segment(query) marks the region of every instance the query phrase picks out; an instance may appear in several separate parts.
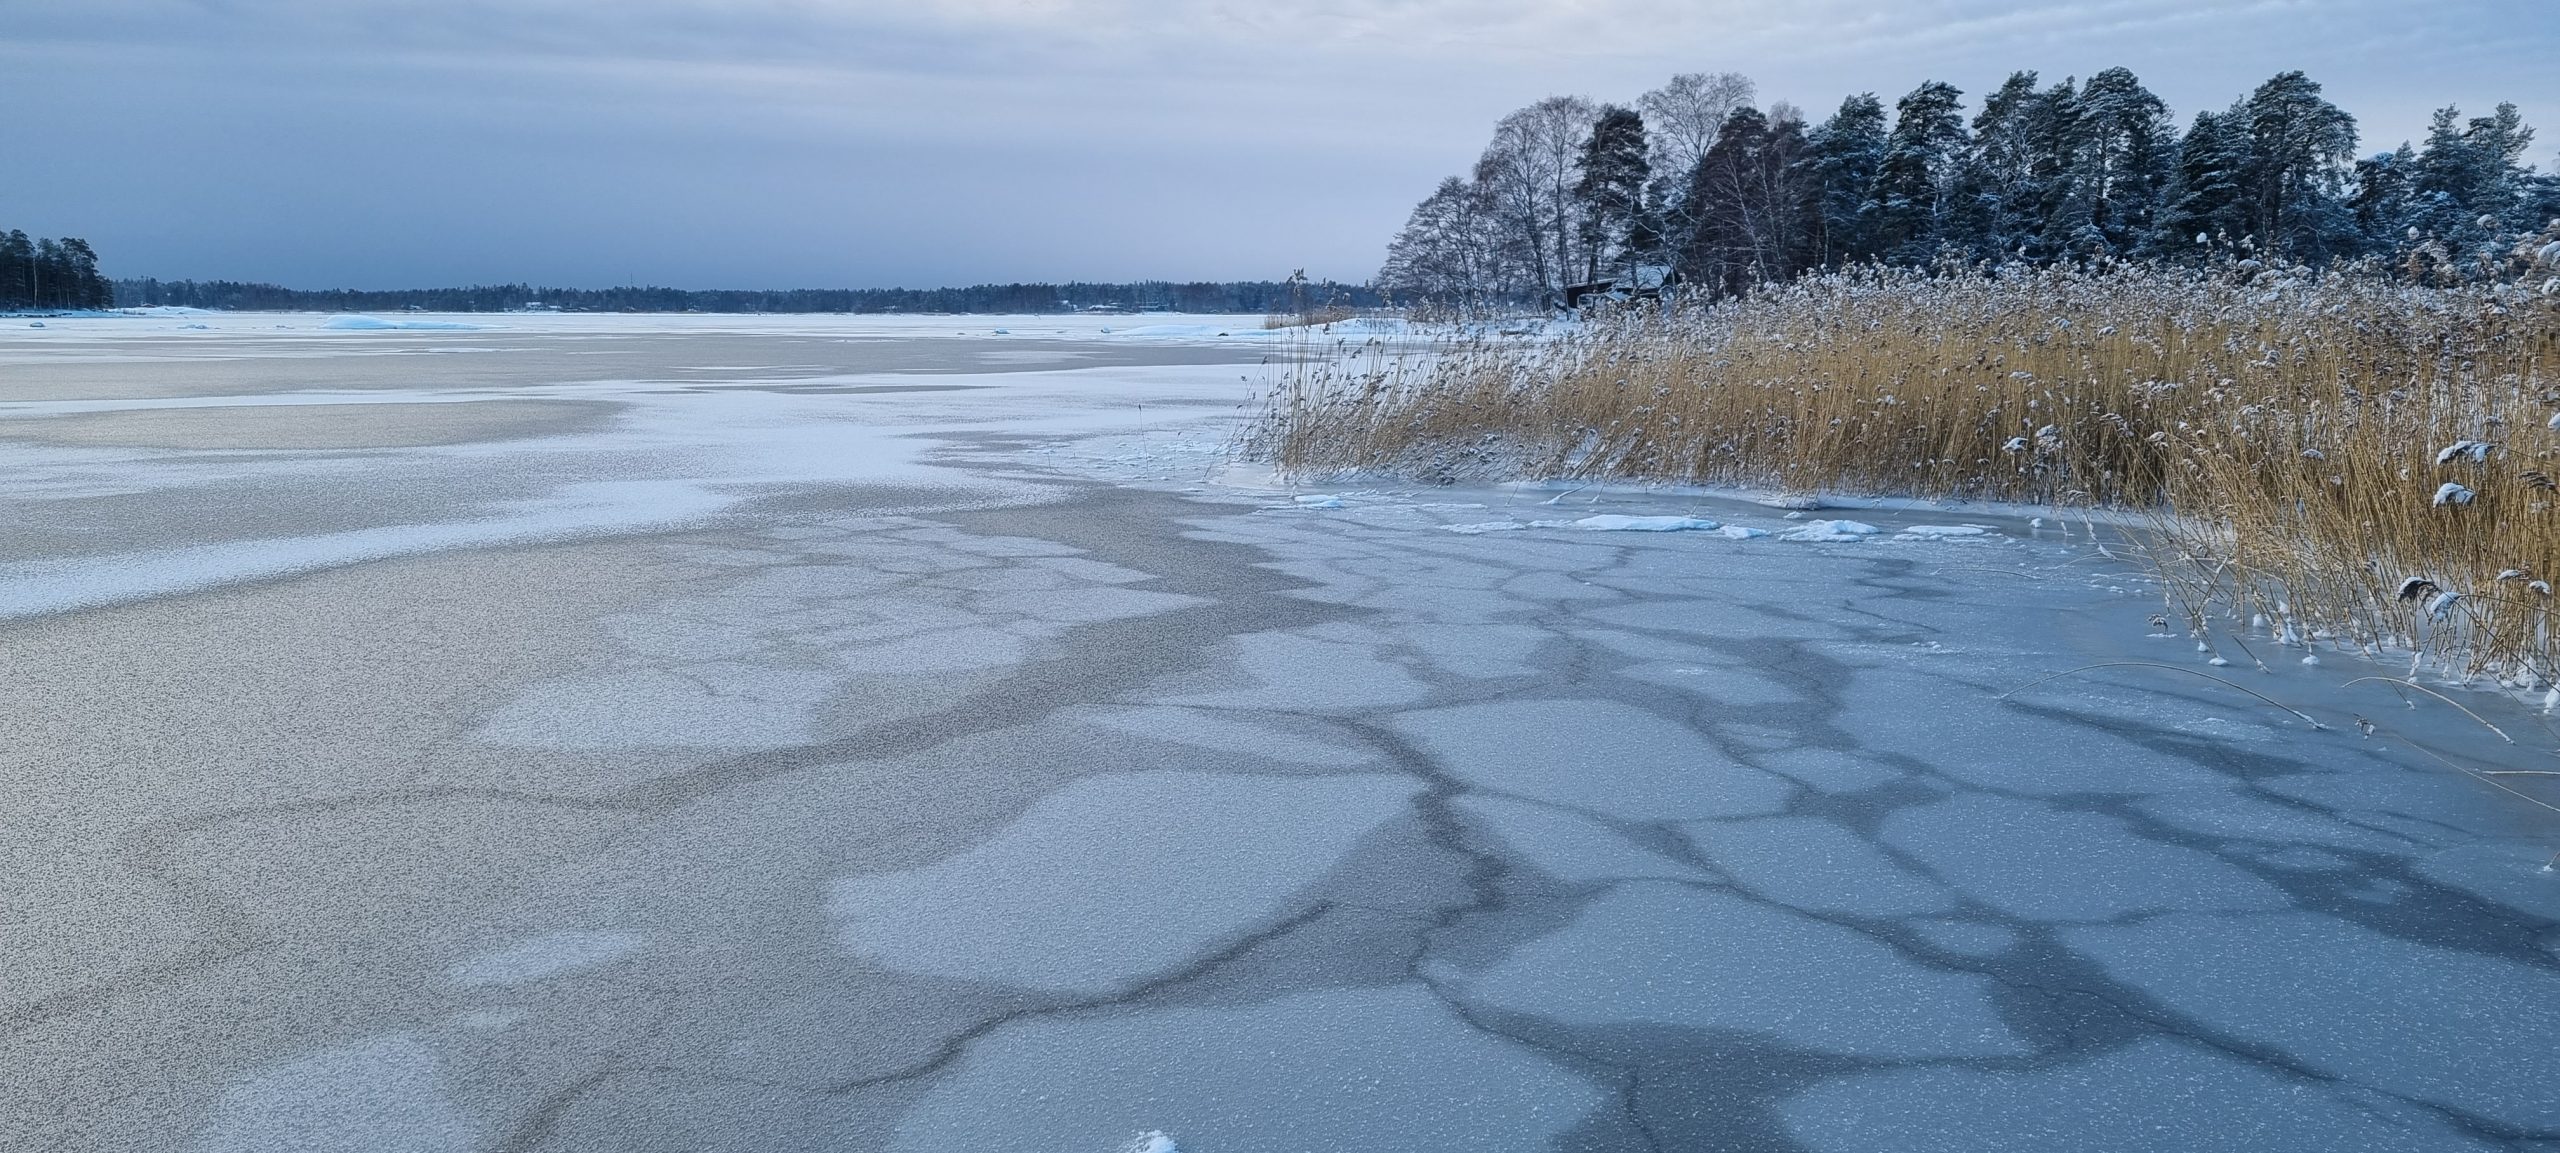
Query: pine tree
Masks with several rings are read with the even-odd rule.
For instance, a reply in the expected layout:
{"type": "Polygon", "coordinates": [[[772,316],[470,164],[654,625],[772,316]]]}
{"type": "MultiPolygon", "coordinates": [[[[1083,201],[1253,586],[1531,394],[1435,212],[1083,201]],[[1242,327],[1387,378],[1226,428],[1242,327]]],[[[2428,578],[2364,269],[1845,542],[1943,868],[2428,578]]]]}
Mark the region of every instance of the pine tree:
{"type": "Polygon", "coordinates": [[[24,309],[34,307],[36,246],[23,231],[12,230],[0,236],[0,309],[24,309]]]}
{"type": "Polygon", "coordinates": [[[1809,134],[1808,155],[1804,163],[1817,197],[1816,263],[1831,266],[1875,257],[1876,213],[1870,200],[1887,146],[1886,115],[1880,100],[1871,92],[1845,98],[1838,111],[1809,134]]]}
{"type": "Polygon", "coordinates": [[[2321,86],[2299,71],[2285,72],[2261,85],[2242,106],[2249,137],[2250,161],[2243,180],[2252,236],[2273,253],[2318,260],[2352,251],[2357,239],[2344,197],[2345,180],[2354,154],[2356,131],[2354,118],[2320,96],[2321,86]]]}
{"type": "Polygon", "coordinates": [[[1926,263],[1936,255],[1954,169],[1967,144],[1959,90],[1943,82],[1928,81],[1898,102],[1896,124],[1889,135],[1870,197],[1876,204],[1876,247],[1885,259],[1903,263],[1926,263]]]}
{"type": "Polygon", "coordinates": [[[2539,227],[2544,221],[2532,212],[2534,172],[2524,160],[2536,133],[2522,121],[2520,112],[2513,103],[2500,103],[2491,116],[2471,119],[2464,130],[2482,169],[2479,207],[2487,214],[2495,214],[2507,230],[2524,231],[2539,227]]]}
{"type": "MultiPolygon", "coordinates": [[[[2084,227],[2094,231],[2096,242],[2117,256],[2138,253],[2156,232],[2175,173],[2176,148],[2173,124],[2166,104],[2147,89],[2131,71],[2120,67],[2103,70],[2088,80],[2078,95],[2075,138],[2069,161],[2073,199],[2069,222],[2076,238],[2084,227]]],[[[2087,242],[2074,239],[2073,248],[2086,251],[2087,242]]]]}
{"type": "Polygon", "coordinates": [[[1625,276],[1635,264],[1649,262],[1659,247],[1646,202],[1646,190],[1650,173],[1644,121],[1635,111],[1614,105],[1603,105],[1577,164],[1580,175],[1573,192],[1583,206],[1584,247],[1589,262],[1584,279],[1596,279],[1603,265],[1625,276]]]}
{"type": "Polygon", "coordinates": [[[62,286],[61,306],[75,309],[107,309],[113,304],[113,285],[100,273],[96,253],[83,238],[63,238],[58,245],[62,286]]]}
{"type": "Polygon", "coordinates": [[[2402,246],[2410,233],[2424,231],[2416,219],[2415,194],[2417,155],[2406,142],[2394,150],[2357,161],[2354,173],[2354,191],[2348,206],[2366,250],[2372,252],[2389,252],[2402,246]]]}
{"type": "Polygon", "coordinates": [[[2251,225],[2246,184],[2252,162],[2245,110],[2236,105],[2223,113],[2199,112],[2180,143],[2172,205],[2166,215],[2166,225],[2153,247],[2167,253],[2202,254],[2224,240],[2235,241],[2248,235],[2251,225]]]}
{"type": "Polygon", "coordinates": [[[1693,170],[1686,196],[1694,225],[1681,247],[1680,269],[1687,283],[1715,294],[1739,293],[1761,283],[1787,280],[1819,261],[1819,195],[1807,161],[1811,151],[1801,121],[1791,116],[1773,122],[1755,109],[1743,108],[1730,116],[1715,143],[1693,170]]]}
{"type": "Polygon", "coordinates": [[[2372,235],[2380,205],[2388,200],[2393,231],[2417,234],[2405,243],[2428,246],[2429,266],[2407,265],[2413,275],[2455,277],[2492,274],[2518,237],[2536,232],[2544,221],[2535,172],[2522,162],[2534,135],[2512,104],[2501,104],[2493,115],[2462,120],[2458,109],[2448,106],[2434,112],[2425,141],[2412,155],[2405,143],[2388,166],[2370,160],[2358,165],[2359,187],[2356,202],[2358,224],[2372,235]]]}
{"type": "Polygon", "coordinates": [[[2042,232],[2049,171],[2048,141],[2040,139],[2038,76],[2033,71],[2019,71],[1986,96],[1972,123],[1971,147],[1964,156],[1941,230],[1941,241],[1980,257],[1998,260],[2042,255],[2031,251],[2042,232]]]}

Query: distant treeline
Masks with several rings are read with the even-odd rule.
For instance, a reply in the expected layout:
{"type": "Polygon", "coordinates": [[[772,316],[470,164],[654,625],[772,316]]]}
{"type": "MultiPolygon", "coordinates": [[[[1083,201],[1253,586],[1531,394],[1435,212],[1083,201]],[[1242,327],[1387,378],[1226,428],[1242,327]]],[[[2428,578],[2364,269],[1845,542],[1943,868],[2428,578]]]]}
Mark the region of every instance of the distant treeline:
{"type": "Polygon", "coordinates": [[[97,257],[85,240],[75,238],[31,239],[25,232],[12,229],[0,235],[0,310],[102,309],[112,305],[116,289],[98,272],[97,257]]]}
{"type": "Polygon", "coordinates": [[[2536,258],[2560,209],[2560,177],[2530,163],[2534,133],[2510,103],[2480,117],[2439,109],[2422,140],[2360,154],[2357,121],[2300,71],[2277,75],[2225,109],[2199,111],[2182,131],[2167,105],[2126,69],[2113,68],[2048,85],[2033,71],[2018,71],[1982,96],[1969,117],[1956,87],[1931,80],[1889,106],[1871,92],[1851,96],[1823,120],[1781,102],[1758,108],[1751,80],[1738,74],[1685,74],[1625,107],[1555,96],[1503,118],[1470,175],[1447,179],[1413,211],[1376,282],[1403,300],[1557,300],[1573,284],[1677,275],[1691,293],[1721,296],[1847,264],[1932,266],[1951,261],[2045,265],[2107,259],[2202,264],[2244,255],[2315,263],[2367,259],[2413,281],[2444,284],[2502,278],[2536,258]]]}
{"type": "Polygon", "coordinates": [[[117,307],[176,306],[223,310],[496,312],[539,306],[563,311],[675,313],[1066,313],[1085,309],[1209,313],[1272,313],[1327,307],[1371,307],[1382,302],[1371,287],[1322,282],[1289,281],[1084,283],[1021,283],[933,289],[688,290],[657,287],[570,289],[513,284],[387,291],[297,290],[270,284],[223,281],[164,281],[146,278],[117,280],[112,287],[117,307]]]}

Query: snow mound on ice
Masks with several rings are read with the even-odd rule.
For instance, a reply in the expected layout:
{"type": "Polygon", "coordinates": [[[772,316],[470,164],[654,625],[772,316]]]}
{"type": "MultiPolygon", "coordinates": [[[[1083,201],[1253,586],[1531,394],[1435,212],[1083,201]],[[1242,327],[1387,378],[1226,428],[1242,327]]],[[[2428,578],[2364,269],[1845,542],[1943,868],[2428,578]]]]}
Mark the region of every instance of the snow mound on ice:
{"type": "Polygon", "coordinates": [[[1572,522],[1573,527],[1591,531],[1641,531],[1646,532],[1697,531],[1711,531],[1721,528],[1719,522],[1691,517],[1673,516],[1634,516],[1615,514],[1602,514],[1585,517],[1572,522]]]}
{"type": "Polygon", "coordinates": [[[321,326],[326,329],[343,331],[478,331],[482,326],[457,322],[400,319],[396,320],[360,315],[339,315],[331,318],[321,326]]]}
{"type": "Polygon", "coordinates": [[[1568,529],[1584,531],[1631,531],[1654,532],[1695,531],[1728,539],[1742,540],[1770,536],[1766,530],[1721,524],[1715,521],[1689,517],[1601,514],[1574,520],[1539,520],[1533,521],[1503,520],[1440,525],[1441,530],[1468,535],[1536,529],[1568,529]]]}
{"type": "Polygon", "coordinates": [[[1783,534],[1779,539],[1797,542],[1854,542],[1876,534],[1882,531],[1875,526],[1861,522],[1846,520],[1814,520],[1805,523],[1783,534]]]}
{"type": "Polygon", "coordinates": [[[1906,537],[1934,539],[1977,537],[1988,535],[1990,531],[1980,526],[1912,525],[1899,529],[1899,534],[1906,537]]]}
{"type": "Polygon", "coordinates": [[[1124,1147],[1124,1153],[1179,1153],[1178,1146],[1169,1135],[1161,1131],[1150,1131],[1138,1135],[1130,1144],[1124,1147]]]}

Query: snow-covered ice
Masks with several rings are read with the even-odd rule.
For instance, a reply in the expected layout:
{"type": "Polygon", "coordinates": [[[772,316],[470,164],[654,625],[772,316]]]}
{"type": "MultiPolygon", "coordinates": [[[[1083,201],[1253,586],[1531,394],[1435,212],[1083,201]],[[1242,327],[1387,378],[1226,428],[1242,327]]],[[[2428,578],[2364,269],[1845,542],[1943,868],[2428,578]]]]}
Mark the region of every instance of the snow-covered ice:
{"type": "MultiPolygon", "coordinates": [[[[2272,1150],[2522,1148],[2549,1132],[2559,907],[2548,813],[2445,764],[2541,765],[2429,696],[2406,708],[2351,651],[2221,673],[2282,707],[2196,675],[2226,639],[2189,653],[2101,516],[1885,500],[1569,482],[1457,488],[1228,468],[1237,410],[1274,351],[1393,327],[1272,335],[1259,318],[508,316],[468,329],[346,330],[317,315],[70,317],[0,335],[0,607],[0,702],[23,761],[0,869],[15,944],[0,965],[0,1148],[631,1148],[675,1133],[706,1147],[909,1149],[1659,1148],[2272,1150]],[[425,445],[377,436],[479,404],[549,413],[425,445]]],[[[2320,641],[2273,606],[2244,632],[2298,656],[2320,641]]],[[[2425,682],[2525,734],[2532,722],[2492,691],[2425,682]]]]}
{"type": "Polygon", "coordinates": [[[1809,520],[1779,535],[1779,539],[1794,542],[1851,542],[1863,540],[1882,532],[1876,526],[1852,520],[1809,520]]]}
{"type": "Polygon", "coordinates": [[[329,319],[322,327],[338,331],[470,331],[480,329],[483,325],[453,321],[406,318],[389,319],[362,315],[341,315],[329,319]]]}
{"type": "Polygon", "coordinates": [[[1625,531],[1648,532],[1711,531],[1721,527],[1719,522],[1689,516],[1600,514],[1581,518],[1571,522],[1573,527],[1590,531],[1625,531]]]}

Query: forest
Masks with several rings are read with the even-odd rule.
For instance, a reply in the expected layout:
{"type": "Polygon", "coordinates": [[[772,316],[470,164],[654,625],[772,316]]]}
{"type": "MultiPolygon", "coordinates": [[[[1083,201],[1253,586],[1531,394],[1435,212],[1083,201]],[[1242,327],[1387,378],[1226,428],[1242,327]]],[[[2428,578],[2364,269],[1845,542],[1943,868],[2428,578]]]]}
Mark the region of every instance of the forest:
{"type": "Polygon", "coordinates": [[[212,281],[128,279],[114,283],[115,302],[122,307],[175,306],[229,310],[494,312],[540,306],[565,311],[779,313],[948,313],[1049,314],[1079,311],[1168,311],[1198,313],[1269,313],[1326,306],[1352,308],[1376,306],[1382,299],[1371,287],[1301,280],[1217,282],[1019,283],[932,289],[689,290],[658,287],[576,289],[509,284],[455,288],[376,291],[290,289],[270,284],[212,281]]]}
{"type": "Polygon", "coordinates": [[[2034,71],[2014,72],[1967,114],[1960,89],[1927,81],[1888,108],[1872,93],[1852,95],[1818,123],[1784,102],[1757,108],[1753,81],[1736,73],[1680,75],[1626,107],[1569,96],[1548,98],[1501,119],[1469,177],[1449,177],[1418,205],[1392,244],[1376,285],[1400,302],[1557,303],[1572,284],[1675,278],[1690,294],[1721,295],[1846,265],[2047,264],[2107,259],[2186,263],[2257,258],[2317,264],[2367,258],[2398,276],[2437,285],[2496,278],[2512,268],[2520,248],[2560,216],[2560,178],[2527,162],[2534,135],[2511,103],[2471,118],[2450,107],[2438,110],[2423,140],[2359,157],[2357,121],[2301,71],[2278,74],[2226,109],[2201,111],[2180,131],[2169,108],[2128,69],[2045,85],[2034,71]]]}
{"type": "Polygon", "coordinates": [[[24,231],[14,229],[0,234],[0,311],[90,310],[112,307],[115,289],[99,271],[97,256],[86,241],[77,238],[31,239],[24,231]]]}

